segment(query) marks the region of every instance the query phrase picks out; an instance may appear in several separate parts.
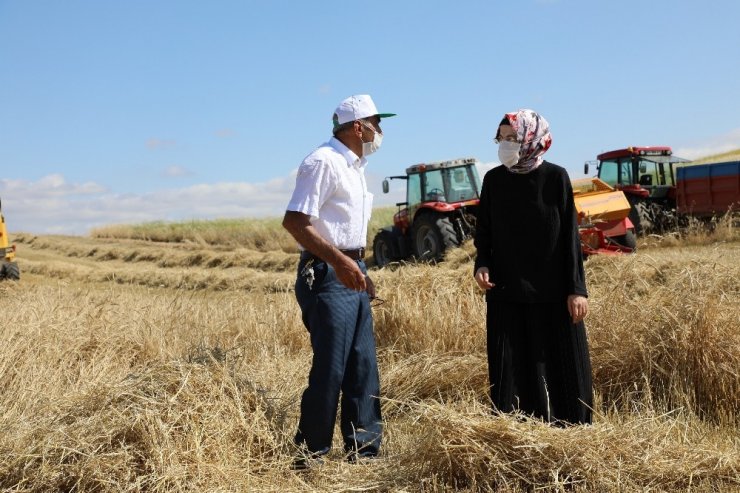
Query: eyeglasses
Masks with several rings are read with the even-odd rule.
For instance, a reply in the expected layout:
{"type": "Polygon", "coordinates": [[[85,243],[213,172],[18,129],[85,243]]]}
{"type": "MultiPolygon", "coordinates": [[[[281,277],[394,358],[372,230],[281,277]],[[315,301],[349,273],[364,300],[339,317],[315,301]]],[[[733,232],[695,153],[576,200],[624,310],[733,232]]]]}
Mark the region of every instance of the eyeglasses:
{"type": "Polygon", "coordinates": [[[517,140],[516,135],[509,135],[505,137],[495,137],[493,140],[495,144],[499,144],[503,141],[521,144],[521,141],[517,140]]]}
{"type": "Polygon", "coordinates": [[[370,130],[374,132],[382,134],[383,133],[381,128],[380,127],[379,122],[377,126],[377,127],[373,124],[364,120],[357,120],[360,124],[369,130],[370,130]]]}

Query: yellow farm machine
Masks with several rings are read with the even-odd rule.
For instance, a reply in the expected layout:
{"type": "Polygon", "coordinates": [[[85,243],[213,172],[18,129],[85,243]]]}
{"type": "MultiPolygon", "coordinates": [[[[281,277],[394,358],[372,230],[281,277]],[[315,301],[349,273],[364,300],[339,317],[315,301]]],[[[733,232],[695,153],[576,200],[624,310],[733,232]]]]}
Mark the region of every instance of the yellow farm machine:
{"type": "Polygon", "coordinates": [[[2,213],[2,207],[0,201],[0,255],[2,258],[0,266],[0,280],[8,279],[9,280],[20,280],[20,273],[19,268],[15,260],[16,249],[15,245],[10,244],[4,216],[2,213]]]}
{"type": "Polygon", "coordinates": [[[625,253],[634,251],[637,245],[634,225],[629,217],[631,206],[624,193],[613,188],[598,177],[573,180],[572,185],[582,247],[584,257],[594,254],[625,253]]]}

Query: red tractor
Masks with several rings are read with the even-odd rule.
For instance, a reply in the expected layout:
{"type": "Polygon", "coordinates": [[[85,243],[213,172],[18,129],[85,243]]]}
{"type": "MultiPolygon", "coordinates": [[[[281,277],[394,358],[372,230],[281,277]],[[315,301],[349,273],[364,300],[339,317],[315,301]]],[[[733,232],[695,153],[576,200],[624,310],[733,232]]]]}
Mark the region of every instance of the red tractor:
{"type": "Polygon", "coordinates": [[[439,261],[447,249],[461,245],[463,241],[474,234],[477,210],[479,203],[481,184],[474,157],[447,161],[419,164],[406,168],[406,176],[392,176],[383,180],[383,193],[389,193],[389,179],[402,179],[407,181],[406,201],[396,204],[400,208],[394,216],[394,225],[384,228],[377,233],[373,242],[373,251],[376,265],[382,267],[391,262],[407,259],[413,256],[420,260],[439,261]]]}
{"type": "Polygon", "coordinates": [[[629,218],[634,225],[637,233],[660,231],[676,222],[676,175],[675,164],[686,162],[688,160],[673,156],[671,148],[666,146],[657,146],[653,147],[630,147],[603,153],[597,156],[597,162],[587,162],[584,167],[584,172],[588,174],[589,164],[596,164],[598,171],[598,178],[609,185],[624,193],[631,205],[629,218]]]}

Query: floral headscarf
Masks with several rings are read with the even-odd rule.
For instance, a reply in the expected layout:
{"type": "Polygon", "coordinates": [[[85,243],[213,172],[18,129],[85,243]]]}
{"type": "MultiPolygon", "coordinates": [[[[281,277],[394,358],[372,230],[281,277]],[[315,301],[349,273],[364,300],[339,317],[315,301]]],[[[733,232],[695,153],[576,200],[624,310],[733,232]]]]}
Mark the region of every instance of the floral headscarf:
{"type": "Polygon", "coordinates": [[[542,155],[549,149],[552,143],[552,138],[549,129],[549,124],[546,119],[530,109],[521,109],[515,112],[505,114],[505,116],[516,133],[517,141],[521,142],[520,155],[519,161],[513,166],[509,170],[516,173],[527,173],[537,168],[543,161],[542,155]]]}

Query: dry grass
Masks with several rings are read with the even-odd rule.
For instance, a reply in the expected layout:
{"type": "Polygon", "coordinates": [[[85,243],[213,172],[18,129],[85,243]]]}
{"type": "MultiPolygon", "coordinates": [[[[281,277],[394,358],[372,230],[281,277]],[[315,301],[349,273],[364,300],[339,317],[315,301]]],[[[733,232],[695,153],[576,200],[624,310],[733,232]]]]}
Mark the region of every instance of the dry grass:
{"type": "MultiPolygon", "coordinates": [[[[246,219],[197,220],[178,222],[166,222],[160,221],[141,224],[130,224],[114,225],[97,228],[91,231],[90,237],[102,239],[123,239],[143,240],[149,242],[178,243],[193,243],[201,245],[239,247],[259,252],[272,252],[278,250],[288,253],[294,253],[298,251],[295,241],[280,225],[282,218],[246,219]]],[[[392,207],[374,208],[368,231],[368,245],[372,245],[373,238],[378,229],[392,224],[392,218],[397,208],[392,207]]]]}
{"type": "Polygon", "coordinates": [[[5,317],[0,336],[0,490],[18,492],[79,491],[446,491],[737,491],[740,487],[740,246],[735,229],[726,234],[672,241],[647,238],[636,256],[591,258],[586,264],[592,311],[587,321],[594,372],[596,415],[594,425],[561,429],[519,416],[493,416],[488,411],[483,298],[472,284],[472,245],[454,251],[439,266],[404,264],[372,273],[384,303],[375,309],[385,424],[384,457],[371,465],[347,465],[336,452],[322,468],[303,473],[290,471],[290,444],[312,354],[291,289],[296,254],[273,251],[262,254],[238,247],[84,238],[22,236],[17,239],[22,282],[0,284],[0,306],[5,317]]]}
{"type": "Polygon", "coordinates": [[[240,219],[196,220],[180,222],[166,222],[160,221],[148,223],[127,225],[114,225],[98,228],[91,231],[91,237],[105,239],[133,239],[158,242],[173,243],[191,242],[204,245],[221,245],[240,246],[263,252],[278,249],[288,252],[293,252],[297,250],[295,242],[289,234],[280,227],[280,219],[270,218],[268,219],[240,219]]]}
{"type": "Polygon", "coordinates": [[[661,409],[686,409],[702,417],[737,424],[740,410],[740,325],[740,271],[738,264],[740,249],[736,243],[731,246],[704,247],[699,255],[693,249],[679,248],[620,258],[601,257],[590,260],[588,272],[594,314],[590,326],[594,366],[594,379],[604,399],[609,405],[624,411],[631,411],[634,401],[647,402],[661,409]]]}
{"type": "Polygon", "coordinates": [[[646,237],[641,237],[638,242],[638,247],[643,251],[656,247],[660,248],[669,247],[682,247],[714,244],[724,242],[732,242],[737,240],[740,235],[740,212],[732,211],[720,216],[706,219],[684,218],[681,222],[685,224],[660,234],[652,234],[646,237]]]}
{"type": "Polygon", "coordinates": [[[708,156],[697,159],[686,164],[688,165],[715,163],[733,161],[740,159],[740,149],[734,150],[718,154],[708,156]]]}

